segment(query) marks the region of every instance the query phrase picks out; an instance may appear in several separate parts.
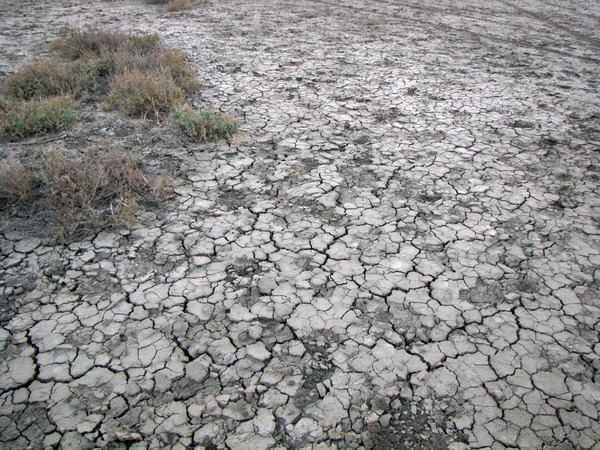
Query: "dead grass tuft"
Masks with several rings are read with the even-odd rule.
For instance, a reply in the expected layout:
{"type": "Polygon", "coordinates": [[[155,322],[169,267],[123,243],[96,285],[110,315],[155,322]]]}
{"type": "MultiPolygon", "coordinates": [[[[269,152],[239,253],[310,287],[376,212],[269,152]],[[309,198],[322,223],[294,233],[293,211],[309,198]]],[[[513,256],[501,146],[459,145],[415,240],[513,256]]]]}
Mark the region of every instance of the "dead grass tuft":
{"type": "Polygon", "coordinates": [[[29,199],[31,193],[32,183],[31,175],[20,162],[11,156],[4,160],[0,166],[0,201],[5,204],[15,206],[20,203],[25,202],[29,199]]]}
{"type": "Polygon", "coordinates": [[[74,95],[85,85],[85,76],[78,77],[77,71],[72,67],[65,66],[53,59],[44,59],[33,63],[22,66],[19,71],[6,77],[3,87],[3,93],[6,97],[16,99],[28,100],[35,97],[43,97],[65,95],[69,94],[74,95]]]}
{"type": "Polygon", "coordinates": [[[54,47],[62,52],[71,59],[75,60],[80,59],[84,60],[101,58],[111,55],[125,53],[142,56],[151,54],[160,51],[162,47],[159,36],[156,34],[145,35],[117,30],[106,30],[91,28],[86,30],[72,30],[66,38],[57,40],[54,44],[54,47]]]}
{"type": "Polygon", "coordinates": [[[166,192],[165,183],[159,179],[146,176],[141,169],[141,165],[137,158],[130,153],[104,148],[89,151],[82,155],[75,155],[56,150],[48,151],[30,160],[26,166],[10,158],[2,162],[0,169],[0,197],[6,213],[17,214],[21,211],[32,209],[42,210],[53,227],[54,234],[63,241],[72,238],[79,238],[111,226],[123,226],[133,221],[133,212],[140,198],[161,196],[166,192]],[[23,182],[18,186],[16,179],[23,182]]]}
{"type": "Polygon", "coordinates": [[[199,87],[199,83],[197,79],[193,77],[186,60],[185,54],[179,50],[167,48],[154,58],[153,65],[155,70],[162,74],[170,76],[178,87],[182,88],[186,93],[190,92],[199,87]]]}
{"type": "Polygon", "coordinates": [[[361,21],[361,26],[365,27],[369,27],[379,25],[380,23],[380,21],[376,19],[372,19],[372,18],[370,19],[366,19],[361,21]]]}
{"type": "Polygon", "coordinates": [[[191,0],[172,0],[164,6],[164,7],[165,12],[173,12],[178,11],[189,10],[193,8],[193,5],[191,0]]]}

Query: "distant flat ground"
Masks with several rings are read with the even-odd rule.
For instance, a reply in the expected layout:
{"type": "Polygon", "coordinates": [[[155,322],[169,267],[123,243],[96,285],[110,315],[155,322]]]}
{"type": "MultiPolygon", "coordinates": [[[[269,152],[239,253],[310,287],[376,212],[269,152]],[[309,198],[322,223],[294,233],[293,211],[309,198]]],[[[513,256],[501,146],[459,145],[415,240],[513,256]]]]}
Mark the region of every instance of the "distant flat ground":
{"type": "Polygon", "coordinates": [[[29,61],[52,54],[51,42],[72,28],[111,27],[159,33],[166,43],[185,50],[202,83],[191,103],[227,113],[239,120],[241,132],[230,140],[191,144],[166,124],[132,121],[89,105],[85,122],[57,141],[27,145],[0,143],[0,157],[64,146],[75,150],[103,138],[122,148],[137,148],[147,164],[170,173],[175,195],[162,204],[140,208],[138,223],[128,230],[109,230],[84,241],[60,246],[19,226],[5,227],[0,242],[0,447],[8,449],[334,449],[600,449],[600,324],[600,3],[593,1],[204,1],[188,11],[169,13],[140,1],[4,1],[0,5],[0,71],[8,74],[29,61]]]}

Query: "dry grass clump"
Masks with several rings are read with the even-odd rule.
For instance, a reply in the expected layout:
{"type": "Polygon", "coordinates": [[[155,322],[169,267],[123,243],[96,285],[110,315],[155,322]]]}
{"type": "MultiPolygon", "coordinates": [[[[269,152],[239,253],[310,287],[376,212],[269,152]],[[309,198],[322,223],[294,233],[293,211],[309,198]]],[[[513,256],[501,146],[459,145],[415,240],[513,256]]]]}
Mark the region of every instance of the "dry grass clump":
{"type": "Polygon", "coordinates": [[[132,214],[140,197],[157,197],[166,191],[161,180],[144,175],[139,162],[132,154],[106,148],[88,151],[84,154],[75,155],[60,151],[48,151],[28,161],[25,165],[12,158],[8,158],[0,163],[0,208],[10,215],[18,215],[30,210],[40,210],[52,225],[55,235],[62,240],[82,237],[111,226],[124,226],[132,220],[132,214]]]}
{"type": "Polygon", "coordinates": [[[19,71],[6,77],[3,86],[3,93],[6,97],[15,99],[28,100],[35,97],[45,97],[71,94],[72,95],[78,92],[84,83],[85,73],[78,77],[78,72],[74,67],[70,67],[60,64],[57,60],[51,59],[44,59],[22,67],[19,71]]]}
{"type": "Polygon", "coordinates": [[[150,4],[160,4],[164,5],[163,8],[165,12],[170,12],[188,10],[193,9],[193,5],[192,0],[145,0],[145,3],[150,4]]]}
{"type": "Polygon", "coordinates": [[[62,96],[64,97],[50,97],[38,99],[34,98],[27,100],[8,102],[0,108],[0,138],[8,137],[11,138],[23,138],[36,135],[63,130],[76,119],[75,108],[75,104],[71,97],[62,96]]]}
{"type": "Polygon", "coordinates": [[[149,113],[153,112],[158,121],[162,113],[167,113],[183,99],[183,90],[177,86],[171,77],[164,75],[145,75],[136,70],[116,76],[112,83],[108,98],[108,105],[123,112],[129,116],[146,118],[149,113]]]}
{"type": "Polygon", "coordinates": [[[55,48],[61,51],[68,57],[73,60],[86,60],[102,58],[125,54],[143,57],[160,51],[162,47],[159,36],[155,33],[149,35],[145,35],[117,30],[104,30],[91,28],[86,30],[72,30],[66,38],[57,40],[54,44],[55,48]]]}
{"type": "Polygon", "coordinates": [[[366,19],[361,21],[361,26],[365,27],[369,27],[379,25],[380,23],[380,21],[376,19],[372,19],[372,18],[370,19],[366,19]]]}
{"type": "Polygon", "coordinates": [[[174,49],[167,48],[156,57],[153,63],[159,73],[166,74],[172,78],[175,83],[187,93],[192,91],[200,85],[197,80],[192,76],[187,64],[185,54],[181,51],[174,49]]]}
{"type": "Polygon", "coordinates": [[[13,206],[28,201],[31,193],[32,181],[31,175],[18,160],[11,156],[4,160],[0,166],[0,199],[4,204],[13,206]]]}
{"type": "Polygon", "coordinates": [[[184,133],[191,139],[195,141],[200,141],[212,137],[229,137],[237,131],[237,122],[227,115],[222,114],[218,112],[205,110],[195,111],[187,104],[183,106],[176,106],[171,114],[171,118],[174,123],[179,126],[184,133]]]}
{"type": "Polygon", "coordinates": [[[191,0],[172,0],[164,6],[164,10],[167,12],[173,12],[178,11],[189,10],[193,8],[193,6],[191,0]]]}

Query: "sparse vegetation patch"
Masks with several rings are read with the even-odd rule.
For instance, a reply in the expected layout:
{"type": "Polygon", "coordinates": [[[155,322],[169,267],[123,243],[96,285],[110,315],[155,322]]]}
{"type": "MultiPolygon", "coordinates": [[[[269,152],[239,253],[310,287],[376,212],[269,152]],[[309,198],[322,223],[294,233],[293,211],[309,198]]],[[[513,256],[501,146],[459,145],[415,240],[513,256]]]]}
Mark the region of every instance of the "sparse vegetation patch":
{"type": "MultiPolygon", "coordinates": [[[[198,85],[182,51],[163,46],[157,34],[144,35],[116,30],[89,29],[82,31],[74,30],[53,45],[62,56],[38,61],[22,66],[18,71],[4,78],[0,86],[0,140],[14,140],[64,130],[78,118],[77,110],[90,102],[101,102],[106,108],[120,111],[129,117],[150,118],[161,121],[173,111],[172,120],[189,138],[203,140],[213,136],[228,137],[238,128],[236,122],[227,116],[211,111],[193,111],[185,102],[185,96],[193,91],[198,85]]],[[[0,159],[0,211],[6,218],[40,216],[53,227],[56,235],[64,240],[80,237],[107,227],[126,224],[130,219],[139,199],[157,196],[166,189],[162,182],[145,174],[137,157],[128,151],[112,149],[108,141],[85,151],[47,150],[41,152],[16,152],[0,159]]]]}
{"type": "Polygon", "coordinates": [[[149,57],[147,56],[158,52],[163,48],[159,37],[156,33],[147,35],[117,30],[88,29],[86,30],[72,30],[66,38],[57,40],[54,44],[54,47],[62,52],[69,58],[73,60],[89,60],[101,58],[109,58],[131,56],[129,57],[137,56],[140,60],[149,57]]]}
{"type": "Polygon", "coordinates": [[[62,130],[76,119],[75,102],[85,91],[93,91],[102,96],[107,95],[107,105],[130,116],[145,118],[150,112],[159,121],[161,114],[168,114],[174,106],[182,102],[185,94],[197,85],[186,63],[184,54],[177,50],[163,47],[157,34],[143,35],[115,30],[103,30],[91,29],[83,31],[73,30],[66,38],[55,41],[55,47],[70,61],[62,61],[57,58],[40,60],[24,66],[4,79],[0,92],[0,138],[19,139],[34,135],[62,130]]]}
{"type": "MultiPolygon", "coordinates": [[[[16,141],[28,137],[64,130],[77,119],[79,109],[88,121],[90,114],[89,103],[98,102],[108,109],[117,110],[130,117],[151,118],[159,122],[168,117],[191,139],[200,141],[213,137],[229,137],[237,130],[237,123],[228,116],[212,111],[194,111],[184,100],[198,85],[182,51],[164,46],[156,34],[145,35],[117,30],[88,29],[71,31],[67,36],[55,42],[54,47],[61,56],[33,62],[23,66],[16,72],[4,78],[0,86],[0,139],[16,141]]],[[[139,199],[157,196],[166,189],[162,182],[145,174],[136,156],[122,149],[116,151],[107,140],[101,146],[95,145],[84,151],[50,150],[9,152],[0,163],[0,211],[5,219],[41,217],[53,227],[56,235],[63,240],[81,237],[107,227],[126,224],[130,219],[139,199]]],[[[45,143],[43,139],[28,144],[45,143]]],[[[191,2],[180,2],[183,7],[191,2]]]]}

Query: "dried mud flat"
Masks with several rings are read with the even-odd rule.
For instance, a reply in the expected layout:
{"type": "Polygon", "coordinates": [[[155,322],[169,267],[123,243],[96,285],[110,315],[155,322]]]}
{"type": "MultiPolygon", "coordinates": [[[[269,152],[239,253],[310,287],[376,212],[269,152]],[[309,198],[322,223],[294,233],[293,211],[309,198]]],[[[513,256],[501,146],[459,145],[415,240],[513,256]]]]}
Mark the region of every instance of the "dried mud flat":
{"type": "Polygon", "coordinates": [[[188,144],[174,129],[89,109],[81,123],[57,141],[20,146],[1,144],[0,152],[32,151],[50,146],[81,147],[102,137],[140,152],[151,166],[172,172],[175,195],[159,205],[148,205],[130,230],[104,232],[88,240],[60,246],[45,238],[36,224],[18,224],[4,229],[0,267],[0,449],[218,449],[599,449],[600,367],[600,98],[598,80],[600,53],[600,4],[589,1],[436,1],[206,1],[189,11],[169,14],[144,2],[58,1],[3,1],[0,7],[0,70],[8,73],[33,57],[44,56],[65,28],[90,25],[158,32],[168,43],[186,50],[203,83],[195,104],[215,107],[238,118],[244,131],[231,142],[188,144]]]}

